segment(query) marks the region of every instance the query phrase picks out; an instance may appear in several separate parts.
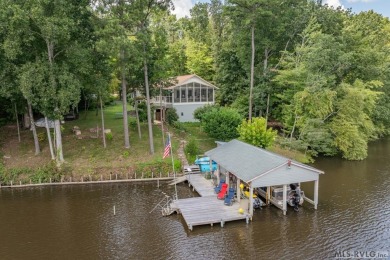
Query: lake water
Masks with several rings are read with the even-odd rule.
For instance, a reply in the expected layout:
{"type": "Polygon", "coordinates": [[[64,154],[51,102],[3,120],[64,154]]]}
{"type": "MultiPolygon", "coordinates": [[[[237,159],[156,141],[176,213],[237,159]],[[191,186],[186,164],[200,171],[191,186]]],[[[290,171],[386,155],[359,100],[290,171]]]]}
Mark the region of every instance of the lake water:
{"type": "MultiPolygon", "coordinates": [[[[353,162],[332,158],[319,158],[314,166],[325,171],[325,175],[320,176],[319,209],[315,210],[306,202],[299,212],[294,212],[290,207],[285,217],[282,211],[272,206],[255,211],[253,221],[248,226],[244,221],[228,222],[223,229],[219,225],[195,227],[193,232],[189,231],[180,215],[164,217],[157,211],[149,214],[149,212],[163,196],[162,191],[173,195],[173,187],[164,185],[157,189],[157,183],[142,183],[112,184],[16,189],[0,189],[0,259],[239,259],[325,259],[334,258],[338,251],[352,252],[356,251],[377,252],[390,251],[390,140],[380,140],[370,145],[368,159],[360,162],[353,162]],[[112,213],[115,204],[116,216],[112,213]]],[[[197,196],[187,186],[182,184],[178,186],[179,198],[197,196]]],[[[301,185],[307,196],[313,197],[313,183],[301,185]]]]}

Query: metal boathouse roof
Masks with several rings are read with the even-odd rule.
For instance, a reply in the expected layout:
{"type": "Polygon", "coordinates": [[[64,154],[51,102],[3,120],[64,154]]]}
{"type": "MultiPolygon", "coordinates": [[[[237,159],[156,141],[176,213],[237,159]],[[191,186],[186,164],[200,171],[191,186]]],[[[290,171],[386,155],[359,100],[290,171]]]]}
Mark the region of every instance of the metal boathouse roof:
{"type": "Polygon", "coordinates": [[[312,181],[318,180],[319,174],[323,174],[324,172],[310,166],[294,161],[282,156],[251,145],[235,139],[205,153],[206,155],[216,162],[222,167],[245,182],[251,182],[253,187],[261,187],[279,185],[301,182],[312,181]]]}

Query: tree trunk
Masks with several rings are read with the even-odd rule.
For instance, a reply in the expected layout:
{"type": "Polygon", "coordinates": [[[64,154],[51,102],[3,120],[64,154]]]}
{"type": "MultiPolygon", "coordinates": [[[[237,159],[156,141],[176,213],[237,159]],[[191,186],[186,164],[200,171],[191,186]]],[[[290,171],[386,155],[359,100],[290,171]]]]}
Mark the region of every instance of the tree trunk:
{"type": "MultiPolygon", "coordinates": [[[[135,102],[136,103],[134,103],[136,115],[137,124],[139,139],[143,138],[142,137],[140,125],[139,115],[138,108],[138,103],[136,99],[135,97],[135,102]]],[[[135,96],[136,98],[136,93],[135,91],[134,98],[135,96]]]]}
{"type": "Polygon", "coordinates": [[[266,113],[265,117],[266,123],[265,121],[267,127],[268,120],[269,108],[270,98],[270,94],[267,95],[267,100],[266,113]]]}
{"type": "MultiPolygon", "coordinates": [[[[56,156],[57,166],[60,166],[64,161],[62,146],[62,142],[61,129],[60,120],[56,118],[55,122],[56,150],[56,156]]],[[[53,69],[54,57],[54,41],[50,41],[49,39],[46,39],[47,46],[48,52],[48,58],[50,66],[50,78],[52,87],[56,90],[57,89],[56,82],[54,76],[53,69]]],[[[58,112],[58,106],[55,110],[55,112],[58,112]]]]}
{"type": "Polygon", "coordinates": [[[16,122],[18,135],[18,139],[19,143],[21,142],[20,129],[19,121],[18,119],[18,115],[17,106],[15,102],[15,110],[16,122]]]}
{"type": "Polygon", "coordinates": [[[38,155],[40,152],[39,140],[38,139],[35,124],[32,109],[30,102],[28,102],[28,108],[30,119],[31,128],[33,132],[34,141],[35,149],[35,155],[38,155]]]}
{"type": "MultiPolygon", "coordinates": [[[[149,89],[148,74],[148,70],[147,66],[146,57],[144,59],[144,71],[145,83],[146,93],[147,111],[148,129],[149,135],[150,153],[153,154],[154,154],[153,132],[152,125],[151,111],[150,102],[149,89]]],[[[144,45],[144,55],[146,55],[145,44],[144,45]]]]}
{"type": "Polygon", "coordinates": [[[163,148],[165,145],[164,129],[163,111],[162,104],[162,86],[160,86],[160,116],[161,126],[162,134],[163,148]]]}
{"type": "Polygon", "coordinates": [[[55,157],[53,147],[51,136],[50,127],[49,129],[48,120],[46,116],[45,117],[45,125],[47,133],[49,145],[51,155],[51,159],[54,160],[55,160],[55,157]]]}
{"type": "Polygon", "coordinates": [[[102,126],[102,132],[103,144],[104,148],[106,148],[106,144],[105,131],[104,118],[104,114],[102,100],[101,95],[100,97],[100,108],[101,112],[102,126]]]}
{"type": "Polygon", "coordinates": [[[291,142],[293,137],[296,125],[297,119],[298,117],[296,112],[295,115],[293,126],[291,132],[290,138],[290,142],[291,142]]]}
{"type": "Polygon", "coordinates": [[[56,146],[57,150],[56,155],[57,165],[61,165],[64,161],[62,146],[62,142],[61,129],[60,121],[61,120],[57,119],[55,121],[56,143],[56,146]]]}
{"type": "MultiPolygon", "coordinates": [[[[265,57],[264,58],[264,63],[263,72],[264,80],[266,80],[267,72],[268,68],[268,64],[269,50],[266,48],[264,52],[265,57]]],[[[266,123],[266,127],[268,122],[269,107],[270,99],[270,95],[268,92],[267,97],[267,101],[265,117],[266,123]]],[[[266,91],[269,92],[269,91],[270,90],[266,91]]]]}
{"type": "Polygon", "coordinates": [[[124,51],[122,48],[120,55],[122,63],[121,74],[122,86],[122,90],[123,114],[123,122],[124,134],[125,144],[125,148],[128,149],[130,148],[129,136],[128,125],[127,104],[127,92],[125,74],[124,55],[124,51]]]}
{"type": "Polygon", "coordinates": [[[251,121],[252,117],[252,104],[253,94],[254,76],[254,62],[255,52],[254,33],[254,23],[251,28],[251,45],[252,49],[251,58],[251,67],[250,82],[250,86],[249,105],[249,121],[251,121]]]}

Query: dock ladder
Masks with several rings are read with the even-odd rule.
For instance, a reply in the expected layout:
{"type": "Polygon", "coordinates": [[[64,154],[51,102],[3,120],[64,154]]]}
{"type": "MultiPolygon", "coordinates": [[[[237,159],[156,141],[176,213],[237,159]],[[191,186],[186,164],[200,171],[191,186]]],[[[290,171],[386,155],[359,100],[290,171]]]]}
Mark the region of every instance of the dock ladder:
{"type": "MultiPolygon", "coordinates": [[[[172,207],[172,203],[174,203],[175,199],[168,195],[164,193],[164,198],[158,203],[156,205],[149,213],[152,213],[154,210],[159,209],[160,209],[163,216],[168,216],[172,214],[172,213],[176,211],[176,208],[172,207]]],[[[175,197],[174,195],[173,197],[175,197]]]]}

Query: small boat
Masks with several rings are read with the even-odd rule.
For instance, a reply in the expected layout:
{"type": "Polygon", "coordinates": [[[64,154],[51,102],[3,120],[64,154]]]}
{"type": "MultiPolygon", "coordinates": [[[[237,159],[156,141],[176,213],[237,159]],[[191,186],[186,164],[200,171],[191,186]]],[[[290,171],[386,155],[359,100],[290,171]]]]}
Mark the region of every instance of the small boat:
{"type": "MultiPolygon", "coordinates": [[[[205,157],[201,157],[195,160],[195,164],[198,165],[202,173],[203,172],[210,172],[210,158],[206,156],[205,157]]],[[[217,169],[217,163],[213,161],[212,162],[212,171],[218,170],[217,169]]]]}
{"type": "MultiPolygon", "coordinates": [[[[294,211],[299,211],[299,206],[303,205],[304,199],[304,191],[300,190],[300,186],[297,184],[290,184],[287,188],[287,203],[289,206],[294,207],[294,211]]],[[[282,207],[283,201],[283,186],[272,186],[271,189],[271,201],[275,202],[281,207],[282,207]]],[[[266,198],[266,192],[267,188],[265,187],[261,187],[263,188],[258,188],[257,192],[263,197],[266,198]]]]}

